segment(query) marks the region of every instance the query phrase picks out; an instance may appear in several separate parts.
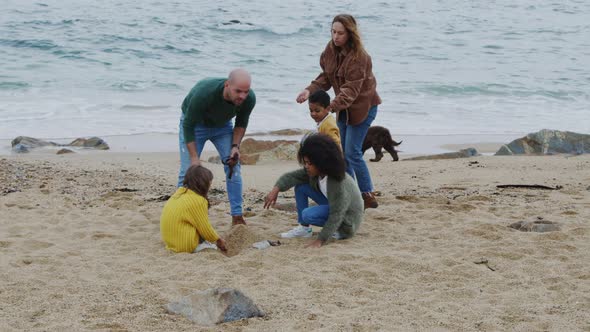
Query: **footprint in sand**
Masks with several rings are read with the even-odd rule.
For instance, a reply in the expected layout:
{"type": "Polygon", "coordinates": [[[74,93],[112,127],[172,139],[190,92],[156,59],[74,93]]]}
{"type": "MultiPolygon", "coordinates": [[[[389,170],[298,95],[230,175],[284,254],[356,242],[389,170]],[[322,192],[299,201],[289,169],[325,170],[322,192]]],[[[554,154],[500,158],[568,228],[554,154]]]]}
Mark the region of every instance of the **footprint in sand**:
{"type": "Polygon", "coordinates": [[[469,229],[464,232],[467,235],[480,237],[488,240],[495,241],[502,239],[502,234],[503,228],[500,226],[485,224],[477,227],[473,229],[469,229]]]}
{"type": "Polygon", "coordinates": [[[465,198],[466,201],[475,201],[492,202],[493,200],[493,199],[487,196],[477,195],[473,196],[470,196],[465,198]]]}
{"type": "Polygon", "coordinates": [[[98,240],[108,238],[115,238],[116,236],[112,234],[104,233],[96,233],[91,236],[91,238],[94,240],[98,240]]]}
{"type": "Polygon", "coordinates": [[[259,269],[263,267],[263,263],[260,261],[244,261],[240,263],[237,265],[248,268],[252,268],[259,269]]]}
{"type": "Polygon", "coordinates": [[[52,243],[42,241],[34,240],[27,240],[26,244],[29,249],[36,250],[45,249],[54,246],[54,244],[52,243]]]}
{"type": "Polygon", "coordinates": [[[396,199],[413,203],[416,203],[420,201],[420,200],[417,196],[405,195],[398,195],[400,196],[396,196],[396,199]]]}
{"type": "Polygon", "coordinates": [[[76,233],[72,234],[72,238],[77,239],[83,239],[85,238],[87,234],[83,232],[74,232],[76,233]]]}
{"type": "Polygon", "coordinates": [[[389,220],[392,218],[388,215],[378,215],[371,217],[376,220],[389,220]]]}
{"type": "Polygon", "coordinates": [[[575,215],[579,214],[575,211],[568,210],[561,213],[564,215],[575,215]]]}
{"type": "Polygon", "coordinates": [[[13,243],[9,241],[0,241],[0,248],[7,248],[11,246],[12,246],[13,243]]]}
{"type": "Polygon", "coordinates": [[[18,208],[24,210],[31,210],[35,208],[36,207],[27,204],[23,204],[21,205],[17,205],[18,208]]]}
{"type": "Polygon", "coordinates": [[[443,208],[454,212],[469,212],[475,209],[476,209],[476,207],[472,205],[468,204],[450,204],[448,205],[443,205],[442,209],[443,208]]]}

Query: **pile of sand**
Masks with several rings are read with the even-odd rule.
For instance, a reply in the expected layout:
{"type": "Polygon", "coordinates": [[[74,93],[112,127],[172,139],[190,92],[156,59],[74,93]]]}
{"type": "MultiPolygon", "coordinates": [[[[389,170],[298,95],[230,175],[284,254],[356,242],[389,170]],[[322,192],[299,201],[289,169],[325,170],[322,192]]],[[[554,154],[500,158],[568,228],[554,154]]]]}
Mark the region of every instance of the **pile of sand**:
{"type": "Polygon", "coordinates": [[[226,254],[229,258],[238,254],[244,249],[252,246],[253,243],[263,240],[260,236],[253,232],[250,228],[245,225],[234,225],[230,230],[224,237],[226,244],[227,250],[226,254]]]}

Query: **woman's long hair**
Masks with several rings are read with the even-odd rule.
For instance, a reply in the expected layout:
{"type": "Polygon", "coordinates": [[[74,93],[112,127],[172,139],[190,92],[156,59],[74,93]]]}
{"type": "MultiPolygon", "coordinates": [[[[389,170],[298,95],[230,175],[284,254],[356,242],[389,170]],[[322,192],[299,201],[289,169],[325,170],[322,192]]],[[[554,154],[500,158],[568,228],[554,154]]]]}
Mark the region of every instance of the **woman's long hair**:
{"type": "Polygon", "coordinates": [[[209,207],[210,206],[208,196],[207,196],[213,179],[213,175],[210,170],[200,165],[193,165],[186,171],[183,183],[184,187],[191,190],[200,195],[206,199],[209,207]]]}
{"type": "Polygon", "coordinates": [[[339,14],[333,18],[332,25],[337,22],[341,23],[344,27],[348,33],[349,38],[347,43],[352,52],[354,57],[357,58],[362,55],[367,53],[366,52],[363,45],[358,27],[356,21],[353,16],[346,14],[339,14]]]}
{"type": "Polygon", "coordinates": [[[342,151],[334,140],[326,135],[317,133],[307,136],[302,142],[298,152],[297,158],[300,164],[304,165],[304,157],[308,158],[310,163],[314,165],[321,173],[340,181],[344,180],[345,174],[346,166],[342,151]]]}

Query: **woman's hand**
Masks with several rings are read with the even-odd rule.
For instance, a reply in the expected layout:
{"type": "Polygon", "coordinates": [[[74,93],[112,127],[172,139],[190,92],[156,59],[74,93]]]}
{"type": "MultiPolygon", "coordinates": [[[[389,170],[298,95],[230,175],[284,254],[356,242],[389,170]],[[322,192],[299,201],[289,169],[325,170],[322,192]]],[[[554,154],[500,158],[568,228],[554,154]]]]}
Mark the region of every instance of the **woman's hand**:
{"type": "Polygon", "coordinates": [[[302,103],[306,101],[309,97],[310,93],[310,91],[306,89],[305,89],[297,96],[296,100],[298,103],[302,103]]]}
{"type": "Polygon", "coordinates": [[[323,244],[321,240],[317,239],[314,240],[309,242],[308,243],[305,247],[308,248],[320,248],[323,244]]]}
{"type": "Polygon", "coordinates": [[[227,252],[227,249],[225,241],[221,238],[219,238],[216,242],[217,247],[223,252],[227,252]]]}
{"type": "Polygon", "coordinates": [[[279,189],[276,185],[267,195],[265,198],[264,207],[265,208],[267,209],[275,205],[278,197],[279,189]]]}

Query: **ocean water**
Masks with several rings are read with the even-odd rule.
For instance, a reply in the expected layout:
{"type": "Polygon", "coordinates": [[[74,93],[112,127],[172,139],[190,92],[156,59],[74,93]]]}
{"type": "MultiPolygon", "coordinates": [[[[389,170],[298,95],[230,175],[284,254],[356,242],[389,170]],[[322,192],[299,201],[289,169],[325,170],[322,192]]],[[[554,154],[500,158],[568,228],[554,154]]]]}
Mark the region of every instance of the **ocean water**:
{"type": "Polygon", "coordinates": [[[507,135],[524,133],[547,128],[590,133],[590,2],[585,0],[539,1],[525,0],[456,1],[287,1],[266,0],[249,2],[239,1],[51,0],[0,0],[0,140],[23,135],[45,138],[61,138],[85,136],[132,135],[146,133],[176,133],[182,99],[198,79],[225,76],[233,67],[243,67],[251,71],[258,102],[250,121],[249,132],[291,128],[313,128],[306,106],[297,104],[294,97],[319,73],[319,56],[330,37],[330,21],[336,13],[351,13],[357,18],[366,48],[372,56],[380,94],[383,100],[375,124],[387,126],[397,138],[407,135],[496,134],[507,135]]]}

